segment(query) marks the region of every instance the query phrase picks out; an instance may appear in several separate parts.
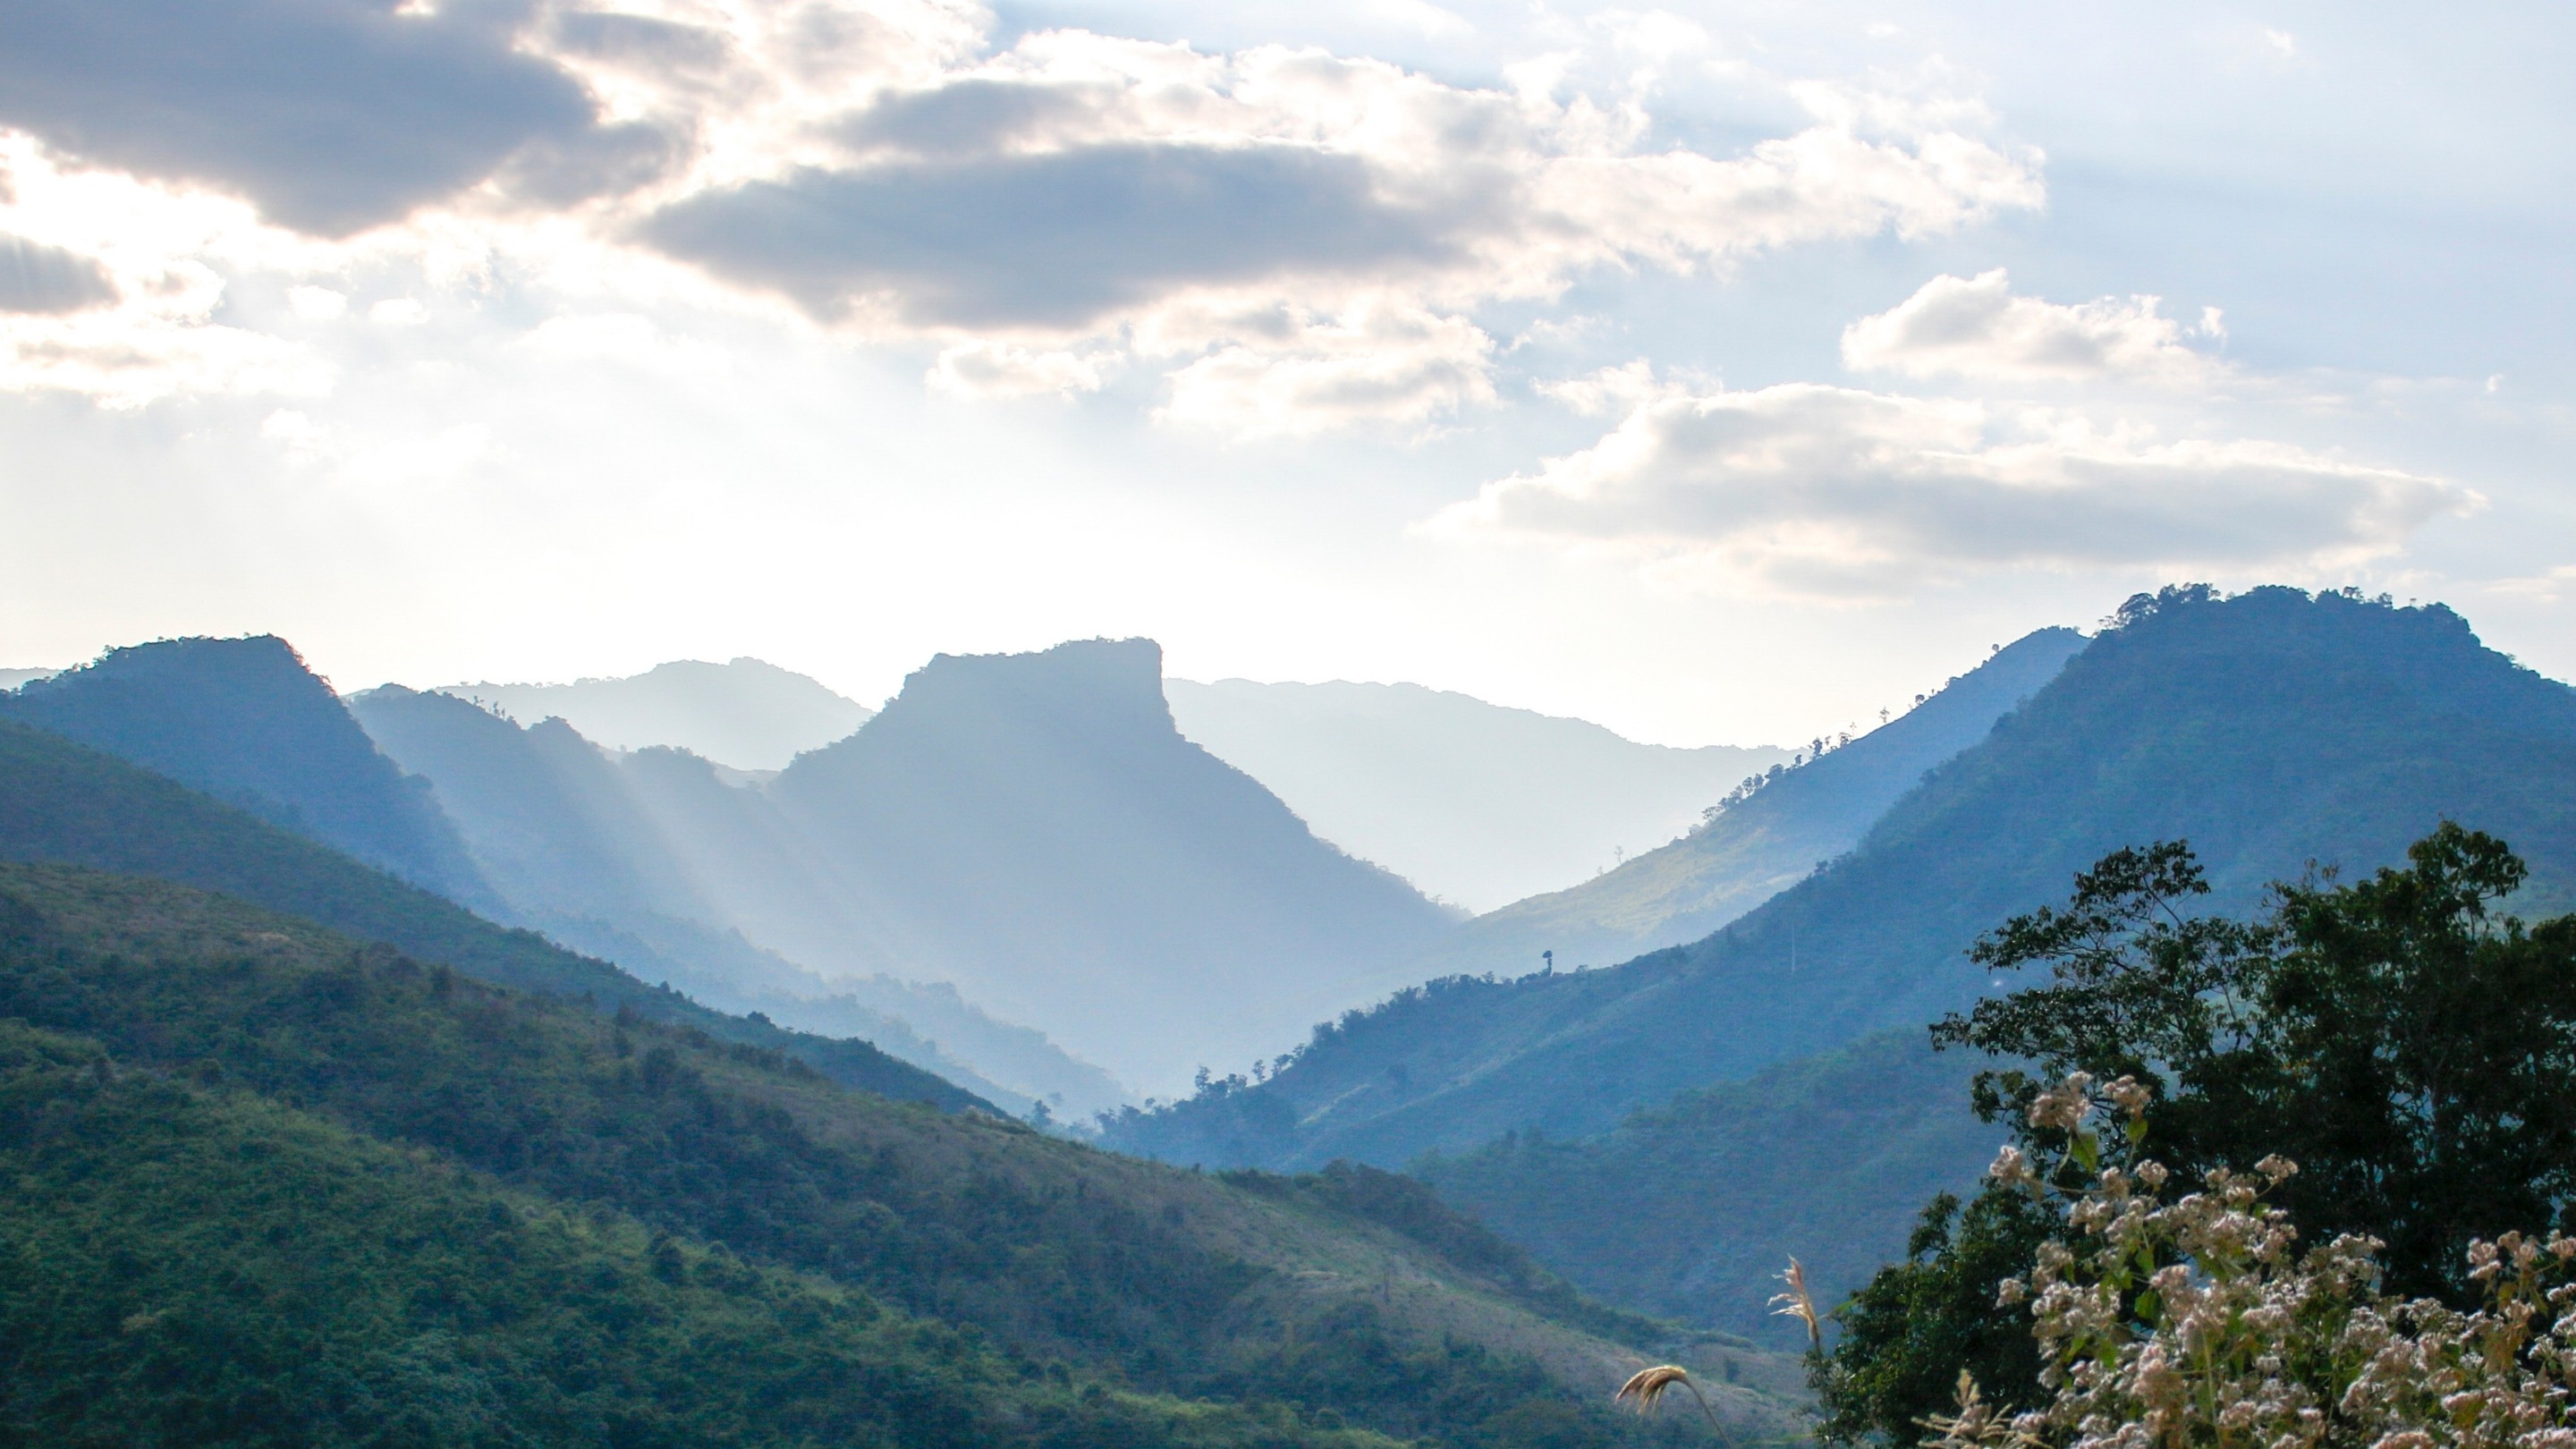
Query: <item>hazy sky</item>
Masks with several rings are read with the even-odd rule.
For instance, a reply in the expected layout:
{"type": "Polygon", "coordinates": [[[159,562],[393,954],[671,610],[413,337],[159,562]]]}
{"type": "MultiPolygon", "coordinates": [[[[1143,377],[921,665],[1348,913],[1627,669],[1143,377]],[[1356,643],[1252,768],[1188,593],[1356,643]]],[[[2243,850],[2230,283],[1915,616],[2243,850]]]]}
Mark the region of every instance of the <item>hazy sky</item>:
{"type": "Polygon", "coordinates": [[[281,632],[341,685],[623,674],[667,658],[761,656],[872,702],[930,655],[1145,633],[1185,677],[1414,680],[1678,743],[1788,741],[1876,716],[2041,623],[2092,623],[2132,591],[2175,579],[2343,586],[2451,601],[2495,644],[2560,677],[2576,676],[2576,517],[2565,485],[2576,401],[2576,109],[2562,99],[2576,17],[2558,6],[1904,4],[1026,3],[987,9],[932,0],[15,0],[0,17],[0,665],[73,663],[110,644],[188,633],[281,632]]]}

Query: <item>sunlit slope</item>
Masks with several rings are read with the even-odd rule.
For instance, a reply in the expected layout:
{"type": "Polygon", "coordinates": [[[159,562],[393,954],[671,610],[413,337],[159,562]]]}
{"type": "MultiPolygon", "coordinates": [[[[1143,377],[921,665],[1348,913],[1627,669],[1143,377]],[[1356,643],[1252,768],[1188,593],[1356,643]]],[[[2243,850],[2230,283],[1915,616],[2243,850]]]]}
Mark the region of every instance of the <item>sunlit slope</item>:
{"type": "MultiPolygon", "coordinates": [[[[1520,1443],[1485,1426],[1559,1422],[1582,1443],[1632,1439],[1605,1401],[1653,1326],[1587,1304],[1407,1181],[1356,1169],[1312,1179],[1214,1177],[1117,1157],[988,1117],[950,1115],[841,1088],[780,1053],[494,988],[245,904],[160,882],[59,867],[0,866],[0,1018],[97,1043],[124,1065],[295,1106],[344,1130],[404,1145],[415,1163],[453,1163],[524,1199],[579,1208],[606,1240],[580,1302],[616,1299],[637,1255],[662,1280],[756,1288],[748,1270],[785,1270],[981,1332],[1028,1383],[1049,1362],[1150,1390],[1218,1400],[1287,1402],[1305,1424],[1327,1411],[1350,1423],[1465,1445],[1520,1443]],[[667,1253],[640,1235],[671,1234],[667,1253]]],[[[1717,1373],[1731,1357],[1745,1386],[1720,1400],[1740,1431],[1779,1432],[1787,1420],[1753,1385],[1789,1386],[1789,1364],[1713,1340],[1672,1344],[1717,1373]]],[[[818,1313],[817,1338],[781,1347],[830,1362],[832,1314],[783,1282],[758,1290],[791,1324],[818,1313]]],[[[667,1323],[680,1308],[648,1290],[624,1307],[629,1325],[667,1323]]],[[[428,1252],[442,1245],[397,1235],[394,1247],[428,1252]]]]}
{"type": "Polygon", "coordinates": [[[180,1076],[136,1067],[86,1040],[0,1024],[0,1315],[0,1436],[28,1443],[526,1444],[801,1446],[820,1442],[955,1446],[1388,1446],[1378,1435],[1313,1426],[1288,1410],[1189,1404],[1031,1372],[970,1335],[884,1306],[862,1290],[746,1263],[727,1249],[617,1215],[509,1189],[225,1083],[211,1068],[180,1076]]]}
{"type": "Polygon", "coordinates": [[[607,963],[566,951],[532,932],[502,928],[444,899],[115,757],[28,727],[0,721],[0,860],[61,862],[174,881],[228,894],[400,949],[480,979],[612,1010],[624,1007],[654,1019],[687,1023],[729,1040],[776,1046],[848,1084],[958,1109],[975,1103],[971,1094],[859,1041],[825,1038],[718,1013],[667,989],[648,985],[607,963]]]}
{"type": "Polygon", "coordinates": [[[934,658],[855,736],[800,759],[765,788],[766,797],[833,873],[836,895],[803,917],[744,919],[745,932],[816,968],[882,969],[955,982],[968,997],[1007,1019],[1038,1025],[1076,1055],[1106,1066],[1140,1088],[1169,1094],[1198,1065],[1218,1066],[1293,1042],[1314,1018],[1366,998],[1366,984],[1449,929],[1451,918],[1403,881],[1321,841],[1267,789],[1178,734],[1162,694],[1160,651],[1150,640],[1089,640],[1023,655],[934,658]],[[851,960],[859,946],[882,956],[851,960]]]}
{"type": "Polygon", "coordinates": [[[2266,881],[2300,873],[2312,859],[2359,871],[2400,860],[2405,845],[2445,817],[2504,835],[2534,864],[2533,907],[2565,901],[2576,881],[2576,696],[2484,646],[2452,612],[2268,588],[2225,601],[2186,591],[2130,611],[1973,748],[1933,771],[1842,858],[1711,937],[1604,971],[1439,983],[1323,1029],[1299,1060],[1265,1084],[1212,1093],[1174,1113],[1129,1124],[1115,1140],[1185,1158],[1298,1164],[1340,1156],[1400,1164],[1427,1150],[1464,1151],[1519,1127],[1578,1136],[1606,1130],[1633,1109],[1888,1027],[1925,1022],[1985,989],[1960,954],[1981,930],[2063,896],[2072,874],[2119,845],[2185,838],[2204,856],[2224,906],[2250,904],[2266,881]]]}

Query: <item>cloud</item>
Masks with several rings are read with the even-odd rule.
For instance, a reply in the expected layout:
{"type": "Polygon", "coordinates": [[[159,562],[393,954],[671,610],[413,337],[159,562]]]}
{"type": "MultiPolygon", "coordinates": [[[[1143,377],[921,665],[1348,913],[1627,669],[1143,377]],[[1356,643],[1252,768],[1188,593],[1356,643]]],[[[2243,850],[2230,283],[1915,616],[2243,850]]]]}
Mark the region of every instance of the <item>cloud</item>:
{"type": "MultiPolygon", "coordinates": [[[[402,286],[522,287],[544,314],[569,295],[614,312],[670,304],[772,312],[768,298],[847,338],[935,346],[931,385],[959,397],[1082,390],[1140,360],[1165,373],[1164,421],[1263,436],[1384,422],[1408,427],[1493,400],[1497,350],[1475,319],[1496,303],[1549,303],[1580,281],[1619,271],[1720,272],[1753,255],[1837,238],[1936,235],[2042,199],[2038,155],[1986,141],[1976,106],[1806,83],[1775,86],[1807,119],[1730,154],[1704,154],[1657,138],[1637,96],[1584,94],[1561,67],[1514,70],[1510,87],[1462,88],[1379,61],[1273,46],[1222,54],[1068,30],[1024,34],[997,50],[995,18],[967,0],[744,0],[623,15],[526,0],[147,0],[102,6],[46,0],[0,23],[0,128],[0,150],[35,155],[54,173],[117,177],[145,199],[246,199],[245,224],[173,241],[156,260],[127,245],[116,278],[187,263],[227,280],[266,271],[264,296],[407,270],[402,286]]],[[[0,204],[0,224],[55,247],[81,226],[18,224],[26,208],[0,204]]]]}
{"type": "Polygon", "coordinates": [[[955,398],[991,399],[1050,394],[1065,396],[1099,390],[1105,384],[1110,358],[1061,350],[1043,350],[979,340],[948,347],[937,357],[925,380],[932,391],[955,398]]]}
{"type": "Polygon", "coordinates": [[[2041,199],[2036,159],[1975,138],[1968,108],[1900,102],[1820,85],[1794,88],[1813,124],[1724,158],[1650,144],[1641,115],[1535,82],[1511,90],[1456,88],[1385,63],[1271,46],[1230,54],[1051,31],[918,84],[893,85],[811,130],[839,151],[678,195],[636,225],[636,238],[726,284],[785,297],[814,318],[877,335],[919,334],[1052,350],[1110,347],[1168,360],[1173,393],[1158,417],[1204,427],[1226,418],[1255,433],[1302,432],[1374,419],[1407,422],[1491,398],[1492,349],[1468,317],[1498,299],[1552,298],[1585,275],[1644,266],[1679,272],[1724,268],[1745,255],[1839,237],[1941,233],[2041,199]],[[1405,356],[1363,363],[1337,337],[1415,317],[1405,356]],[[1293,339],[1267,320],[1303,316],[1293,339]]]}
{"type": "Polygon", "coordinates": [[[0,313],[55,314],[74,312],[114,302],[119,294],[101,262],[70,250],[0,233],[0,313]]]}
{"type": "Polygon", "coordinates": [[[177,199],[119,178],[57,171],[24,142],[0,137],[0,171],[10,182],[0,201],[0,391],[52,390],[80,394],[111,408],[130,408],[176,394],[313,393],[329,387],[333,369],[310,345],[215,321],[226,290],[217,268],[197,258],[213,235],[243,229],[247,209],[232,201],[177,199]]]}
{"type": "Polygon", "coordinates": [[[2224,365],[2189,345],[2190,335],[2221,336],[2218,314],[2211,308],[2195,330],[2160,314],[2160,299],[2149,295],[2065,305],[2011,294],[2006,270],[1998,268],[1969,279],[1947,275],[1934,278],[1896,308],[1852,323],[1841,338],[1844,361],[1854,369],[1891,371],[1915,377],[1951,376],[1997,381],[2133,381],[2173,387],[2199,387],[2225,374],[2224,365]]]}
{"type": "Polygon", "coordinates": [[[251,200],[273,221],[316,235],[344,235],[387,222],[479,182],[531,143],[574,147],[593,128],[594,110],[584,89],[560,69],[514,47],[522,7],[471,0],[418,8],[376,0],[27,0],[0,18],[0,123],[25,129],[62,153],[149,177],[205,183],[251,200]]]}
{"type": "Polygon", "coordinates": [[[1283,274],[1366,275],[1433,262],[1450,252],[1456,219],[1383,202],[1356,158],[1285,146],[1226,148],[1128,144],[1057,154],[907,164],[852,173],[811,170],[686,201],[654,217],[642,234],[658,247],[732,281],[774,289],[821,317],[839,319],[863,310],[913,327],[1041,327],[1079,334],[1112,315],[1192,284],[1230,284],[1283,274]]]}
{"type": "Polygon", "coordinates": [[[1235,329],[1257,343],[1235,342],[1202,356],[1172,374],[1170,398],[1156,415],[1163,421],[1249,438],[1304,435],[1368,423],[1420,424],[1496,399],[1488,368],[1496,346],[1488,335],[1467,321],[1418,309],[1369,307],[1341,317],[1318,318],[1298,312],[1279,316],[1272,326],[1235,329]]]}
{"type": "Polygon", "coordinates": [[[2026,567],[2323,568],[2393,553],[2427,520],[2479,507],[2479,496],[2453,483],[2260,441],[2190,439],[2168,443],[2050,412],[1999,412],[1979,403],[1921,400],[1809,383],[1742,392],[1670,393],[1641,402],[1593,447],[1495,483],[1431,519],[1432,530],[1460,537],[1515,537],[1630,558],[1673,582],[1732,591],[1827,597],[1889,597],[1989,570],[2026,567]]]}

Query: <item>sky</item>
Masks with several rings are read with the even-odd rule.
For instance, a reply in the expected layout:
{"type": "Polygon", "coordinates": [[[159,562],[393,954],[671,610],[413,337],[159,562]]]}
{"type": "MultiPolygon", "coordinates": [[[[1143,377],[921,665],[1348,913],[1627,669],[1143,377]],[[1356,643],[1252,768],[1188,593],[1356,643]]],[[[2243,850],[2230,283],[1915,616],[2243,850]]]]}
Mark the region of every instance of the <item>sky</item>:
{"type": "Polygon", "coordinates": [[[2095,623],[2131,593],[2174,581],[2343,587],[2452,604],[2494,645],[2559,678],[2576,677],[2576,413],[2576,133],[2558,83],[2576,57],[2576,13],[2532,4],[2447,12],[2373,4],[1695,4],[810,0],[13,0],[0,26],[0,665],[65,665],[149,637],[278,632],[340,686],[622,675],[666,659],[759,656],[875,702],[930,656],[1147,634],[1182,678],[1411,680],[1679,744],[1785,742],[1875,721],[2036,626],[2095,623]]]}

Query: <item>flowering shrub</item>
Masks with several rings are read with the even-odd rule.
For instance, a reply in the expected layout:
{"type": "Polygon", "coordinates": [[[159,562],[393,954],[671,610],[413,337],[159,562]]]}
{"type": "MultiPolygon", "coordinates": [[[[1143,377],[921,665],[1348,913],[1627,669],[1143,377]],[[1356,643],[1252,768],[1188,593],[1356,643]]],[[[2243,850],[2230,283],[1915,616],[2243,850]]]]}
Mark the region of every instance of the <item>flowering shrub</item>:
{"type": "Polygon", "coordinates": [[[1956,1414],[1930,1420],[1938,1449],[2303,1449],[2576,1449],[2576,1240],[2508,1234],[2470,1247],[2468,1276],[2485,1290],[2475,1310],[2382,1294],[2376,1240],[2348,1234],[2302,1252],[2287,1217],[2264,1198],[2297,1172],[2296,1164],[2271,1156],[2249,1173],[2210,1170],[2201,1189],[2167,1201],[2168,1170],[2138,1154],[2150,1093],[2128,1076],[2102,1087],[2080,1072],[2031,1101],[2029,1122],[2063,1144],[2066,1161],[2043,1165],[2007,1146],[1991,1171],[1998,1184],[2063,1207],[2067,1234],[2043,1247],[2030,1274],[2004,1282],[2001,1302],[2030,1306],[2049,1401],[2020,1411],[1989,1404],[1963,1372],[1956,1414]],[[2105,1116],[2120,1125],[2108,1138],[2091,1124],[2105,1116]]]}

